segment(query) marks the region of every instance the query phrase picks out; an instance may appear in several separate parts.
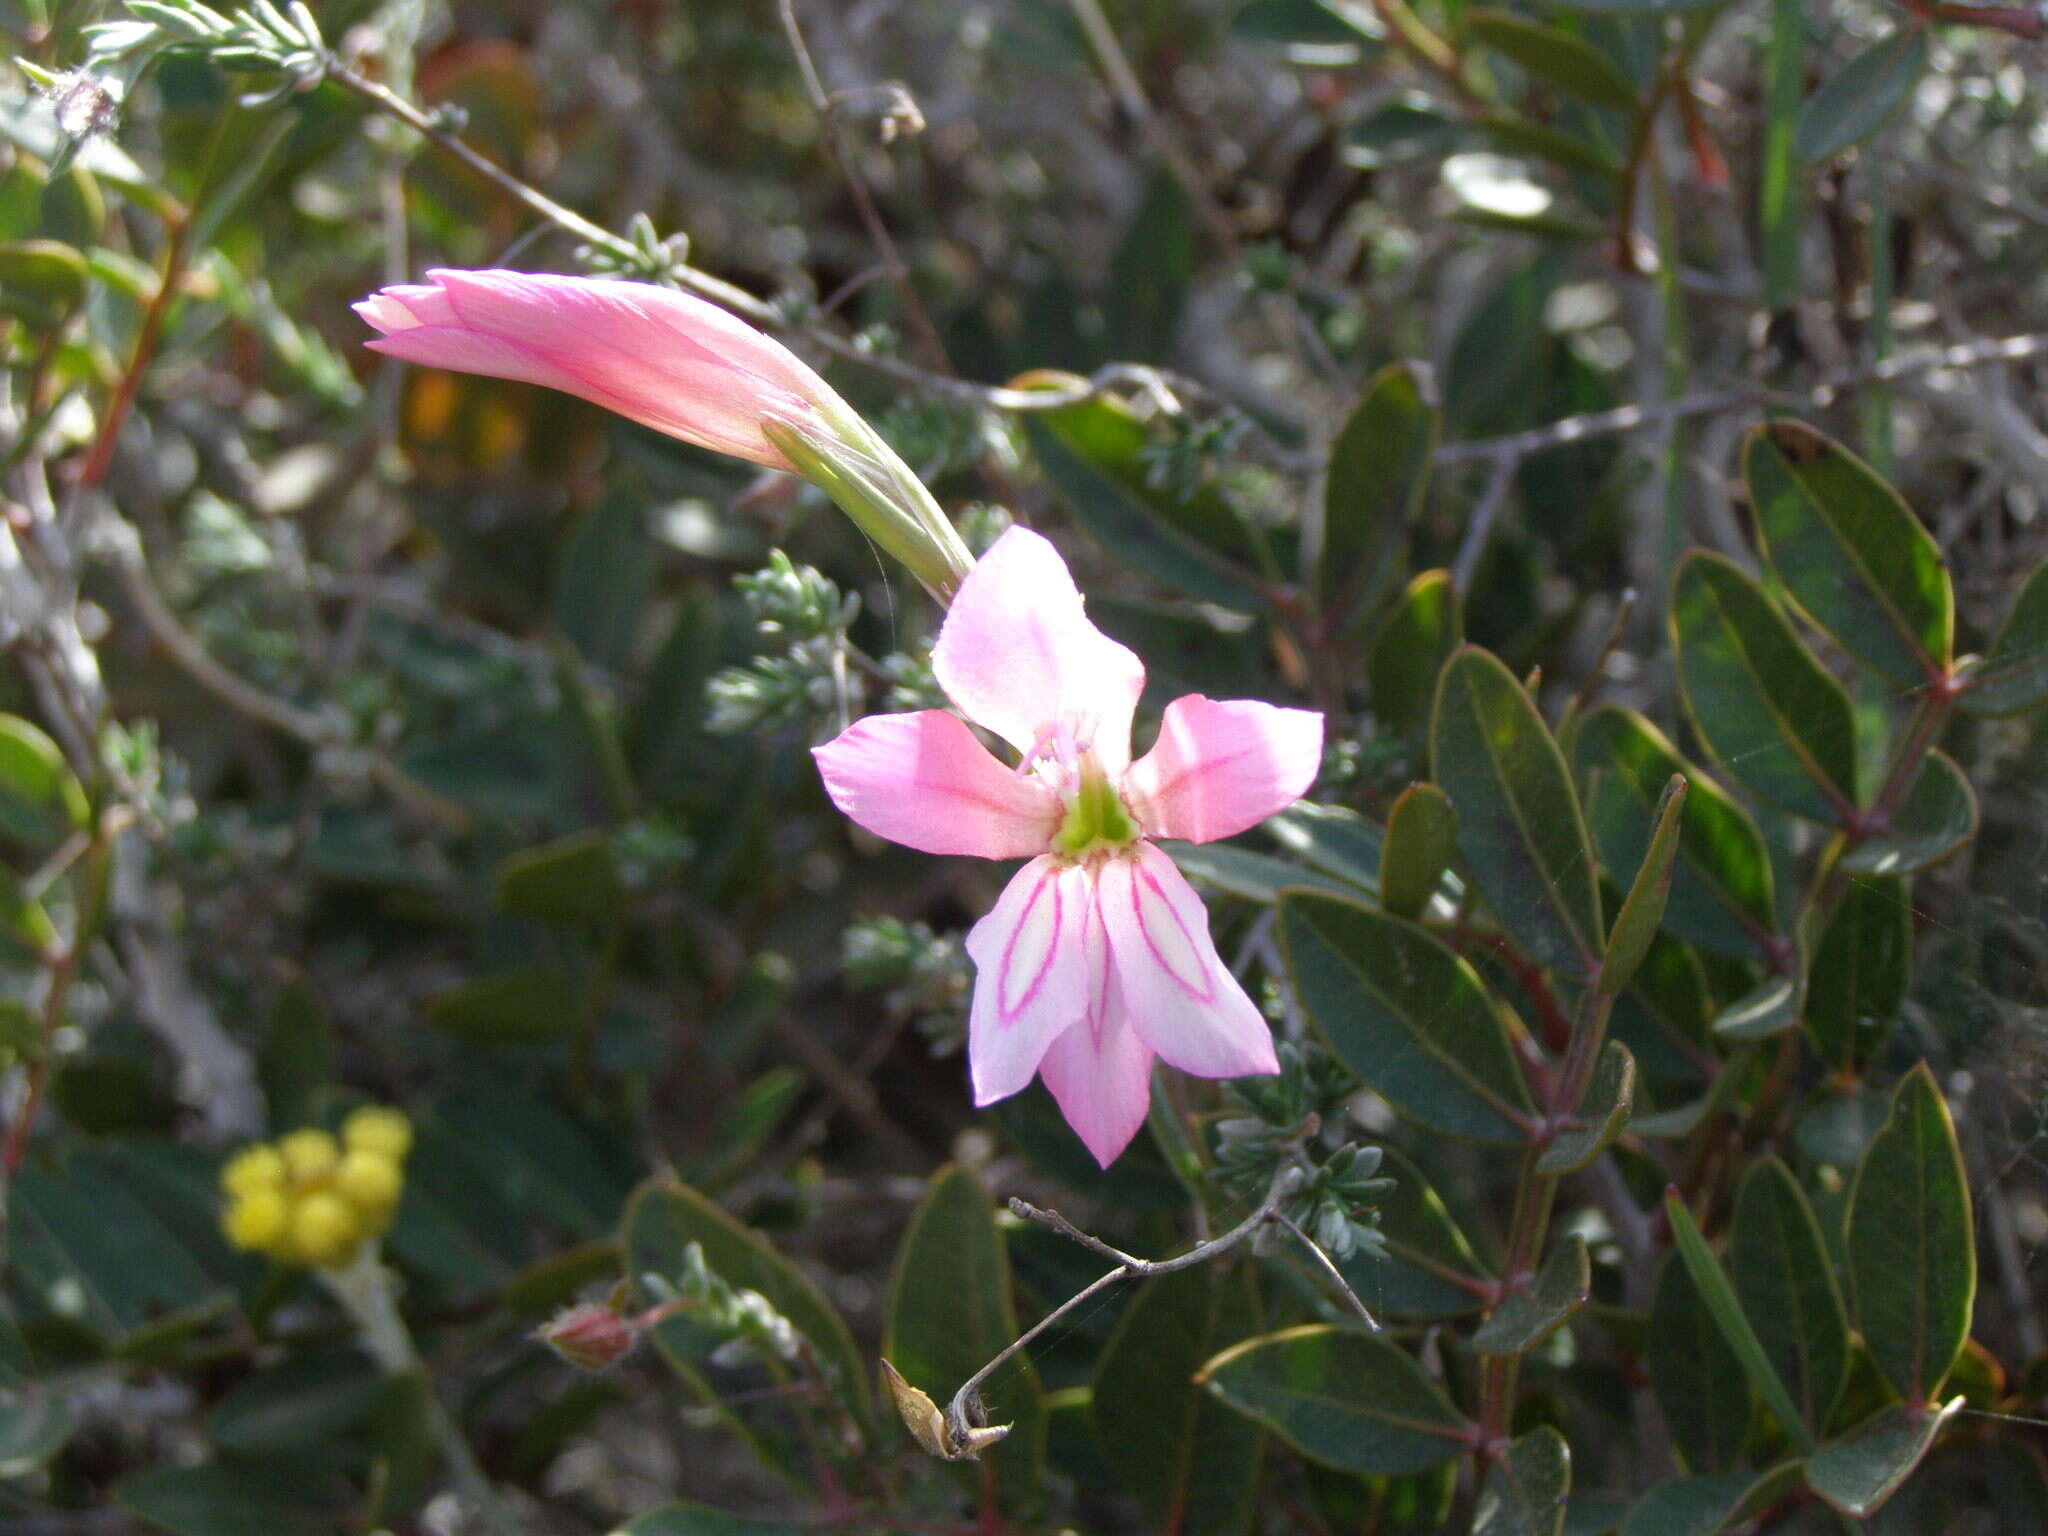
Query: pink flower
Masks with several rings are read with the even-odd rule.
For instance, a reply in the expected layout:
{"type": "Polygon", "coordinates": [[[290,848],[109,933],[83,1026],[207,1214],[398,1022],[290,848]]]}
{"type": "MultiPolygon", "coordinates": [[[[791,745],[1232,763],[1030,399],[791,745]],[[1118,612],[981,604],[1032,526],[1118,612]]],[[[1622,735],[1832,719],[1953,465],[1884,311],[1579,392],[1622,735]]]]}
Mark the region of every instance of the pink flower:
{"type": "Polygon", "coordinates": [[[354,307],[381,334],[369,347],[418,364],[539,384],[581,397],[658,431],[713,451],[804,476],[820,486],[863,530],[944,601],[972,563],[955,529],[910,469],[825,381],[780,343],[714,304],[678,291],[640,282],[503,271],[433,270],[427,284],[387,287],[354,307]]]}
{"type": "Polygon", "coordinates": [[[644,283],[496,270],[429,270],[427,284],[388,287],[354,306],[357,313],[383,335],[370,348],[423,365],[539,384],[581,397],[658,431],[706,448],[784,471],[796,468],[763,431],[764,420],[800,421],[851,413],[830,386],[783,345],[717,306],[685,293],[644,283]]]}
{"type": "Polygon", "coordinates": [[[962,713],[1023,753],[1015,770],[995,759],[957,716],[941,710],[866,717],[814,753],[829,794],[843,813],[875,834],[929,853],[1029,859],[966,939],[978,970],[969,1025],[969,1059],[977,1105],[1009,1097],[1041,1075],[1076,1132],[1105,1168],[1123,1150],[1146,1118],[1153,1056],[1196,1076],[1224,1078],[1278,1070],[1268,1024],[1216,953],[1202,903],[1154,838],[1208,841],[1241,832],[1300,798],[1317,776],[1323,733],[1320,713],[1187,695],[1167,705],[1155,747],[1133,764],[1129,736],[1145,673],[1137,656],[1095,628],[1060,554],[1039,535],[1013,527],[970,572],[953,601],[932,655],[935,676],[962,713]]]}

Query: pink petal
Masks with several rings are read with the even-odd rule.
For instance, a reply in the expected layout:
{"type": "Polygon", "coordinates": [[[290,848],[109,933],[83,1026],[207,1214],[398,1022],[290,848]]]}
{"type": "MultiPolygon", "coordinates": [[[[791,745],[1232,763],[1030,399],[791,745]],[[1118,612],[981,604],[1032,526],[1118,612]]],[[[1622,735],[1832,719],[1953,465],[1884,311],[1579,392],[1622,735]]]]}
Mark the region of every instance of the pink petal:
{"type": "Polygon", "coordinates": [[[1114,776],[1128,764],[1130,724],[1144,680],[1144,666],[1132,651],[1102,634],[1085,616],[1083,601],[1059,552],[1042,537],[1020,526],[1006,531],[969,573],[953,600],[931,656],[937,681],[966,715],[1023,751],[1032,750],[1048,727],[1071,723],[1080,742],[1093,744],[1099,761],[1114,776]]]}
{"type": "Polygon", "coordinates": [[[1098,1023],[1077,1023],[1052,1042],[1041,1063],[1041,1074],[1068,1122],[1101,1166],[1107,1168],[1126,1148],[1147,1118],[1153,1052],[1131,1027],[1129,1018],[1119,1003],[1098,1023]]]}
{"type": "Polygon", "coordinates": [[[1130,854],[1106,861],[1098,878],[1098,899],[1116,971],[1118,990],[1135,1032],[1166,1062],[1194,1076],[1221,1078],[1270,1073],[1279,1069],[1268,1024],[1215,950],[1204,906],[1168,856],[1142,840],[1130,854]]]}
{"type": "Polygon", "coordinates": [[[1035,1075],[1050,1043],[1060,1034],[1086,1018],[1092,989],[1084,927],[1091,904],[1088,872],[1043,855],[1022,868],[1008,884],[994,907],[969,932],[965,946],[977,969],[969,1022],[969,1059],[976,1105],[985,1105],[1023,1090],[1035,1075]]]}
{"type": "Polygon", "coordinates": [[[643,283],[540,274],[435,270],[428,285],[401,285],[383,290],[355,307],[364,320],[385,334],[372,348],[419,363],[540,384],[582,397],[650,427],[704,447],[782,469],[791,467],[761,430],[762,419],[797,420],[847,411],[824,381],[779,343],[726,312],[693,296],[643,283]]]}
{"type": "Polygon", "coordinates": [[[1149,835],[1204,842],[1240,833],[1298,800],[1312,785],[1321,767],[1323,720],[1321,713],[1244,700],[1215,701],[1197,694],[1174,699],[1165,709],[1157,742],[1122,780],[1126,796],[1149,835]]]}
{"type": "Polygon", "coordinates": [[[829,795],[842,813],[877,836],[929,853],[970,855],[995,859],[1030,857],[1045,851],[1063,813],[1056,793],[1037,778],[1016,773],[994,759],[959,718],[941,710],[868,716],[812,752],[829,795]]]}

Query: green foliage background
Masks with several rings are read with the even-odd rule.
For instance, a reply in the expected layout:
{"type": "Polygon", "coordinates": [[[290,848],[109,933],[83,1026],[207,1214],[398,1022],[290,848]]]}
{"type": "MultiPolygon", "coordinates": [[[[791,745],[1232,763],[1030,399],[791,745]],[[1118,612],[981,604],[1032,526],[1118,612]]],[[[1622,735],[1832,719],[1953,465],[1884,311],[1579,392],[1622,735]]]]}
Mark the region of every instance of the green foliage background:
{"type": "Polygon", "coordinates": [[[1767,1],[881,0],[776,5],[354,1],[286,9],[0,1],[0,631],[0,1030],[6,1317],[0,1321],[0,1532],[437,1530],[1414,1532],[2017,1531],[2048,1528],[2048,1378],[2043,726],[2048,687],[2042,24],[2034,11],[1767,1]],[[435,265],[596,271],[711,285],[829,371],[982,546],[1015,519],[1057,539],[1102,625],[1148,660],[1147,711],[1187,690],[1314,705],[1332,745],[1313,797],[1232,844],[1175,850],[1294,1057],[1283,1084],[1159,1082],[1151,1135],[1099,1173],[1040,1090],[975,1114],[958,1055],[971,976],[958,942],[1004,872],[875,845],[830,811],[804,749],[864,711],[941,703],[924,657],[938,612],[814,493],[523,386],[379,365],[348,304],[435,265]],[[229,1251],[214,1181],[233,1148],[370,1102],[402,1105],[418,1131],[386,1257],[417,1357],[398,1359],[311,1277],[229,1251]],[[874,1388],[880,1354],[937,1401],[1105,1262],[1000,1203],[1015,1194],[1147,1257],[1229,1228],[1298,1160],[1306,1228],[1385,1329],[1370,1333],[1283,1230],[1066,1312],[982,1394],[1011,1436],[980,1465],[925,1458],[874,1388]],[[642,1318],[643,1344],[608,1372],[578,1373],[532,1334],[578,1296],[642,1318]]]}

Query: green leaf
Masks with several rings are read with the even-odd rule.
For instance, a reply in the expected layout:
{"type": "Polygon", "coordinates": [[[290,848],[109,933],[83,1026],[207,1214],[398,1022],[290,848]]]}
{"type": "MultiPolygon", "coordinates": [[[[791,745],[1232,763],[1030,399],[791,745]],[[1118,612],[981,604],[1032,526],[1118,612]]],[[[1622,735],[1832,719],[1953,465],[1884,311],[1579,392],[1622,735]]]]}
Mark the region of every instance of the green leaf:
{"type": "Polygon", "coordinates": [[[1571,1481],[1571,1456],[1566,1440],[1556,1428],[1545,1425],[1514,1439],[1499,1462],[1489,1469],[1477,1501],[1472,1528],[1473,1536],[1560,1536],[1564,1526],[1571,1481]]]}
{"type": "Polygon", "coordinates": [[[556,622],[583,658],[609,671],[620,671],[630,662],[655,578],[653,550],[643,523],[643,501],[639,496],[615,493],[606,495],[573,526],[563,548],[555,583],[554,600],[556,622]]]}
{"type": "Polygon", "coordinates": [[[423,1004],[427,1021],[454,1038],[481,1044],[517,1043],[548,1039],[566,1032],[577,1019],[580,1005],[559,972],[535,965],[462,983],[434,994],[423,1004]]]}
{"type": "Polygon", "coordinates": [[[367,1356],[352,1347],[294,1354],[242,1380],[214,1405],[206,1424],[213,1443],[231,1454],[256,1456],[311,1447],[320,1447],[350,1435],[364,1423],[379,1396],[383,1378],[367,1356]]]}
{"type": "Polygon", "coordinates": [[[1796,979],[1789,976],[1768,977],[1752,990],[1728,1005],[1715,1016],[1713,1034],[1724,1041],[1752,1041],[1772,1038],[1798,1027],[1800,987],[1796,979]]]}
{"type": "Polygon", "coordinates": [[[1301,801],[1269,818],[1260,828],[1272,840],[1326,874],[1332,875],[1367,894],[1377,894],[1379,873],[1384,860],[1383,831],[1349,808],[1301,801]]]}
{"type": "Polygon", "coordinates": [[[1478,8],[1466,14],[1466,31],[1470,37],[1506,56],[1528,74],[1588,103],[1633,116],[1639,108],[1637,90],[1606,54],[1576,35],[1517,14],[1478,8]]]}
{"type": "Polygon", "coordinates": [[[1443,792],[1432,784],[1416,783],[1404,790],[1391,807],[1382,852],[1378,884],[1382,907],[1392,915],[1413,921],[1421,917],[1456,852],[1457,818],[1443,792]]]}
{"type": "Polygon", "coordinates": [[[1797,610],[1851,652],[1904,687],[1918,687],[1947,674],[1952,661],[1953,597],[1946,563],[1935,540],[1894,489],[1861,460],[1820,433],[1787,419],[1757,427],[1748,438],[1742,463],[1759,534],[1773,569],[1797,610]]]}
{"type": "MultiPolygon", "coordinates": [[[[936,1172],[897,1253],[882,1355],[910,1382],[943,1406],[956,1388],[1018,1335],[1006,1246],[991,1202],[976,1173],[950,1164],[936,1172]]],[[[980,1487],[985,1468],[993,1470],[1003,1507],[1013,1510],[1034,1496],[1044,1456],[1044,1396],[1028,1359],[1014,1359],[983,1389],[991,1424],[1011,1424],[1010,1434],[987,1452],[981,1466],[965,1463],[954,1470],[971,1488],[980,1487]]]]}
{"type": "Polygon", "coordinates": [[[1558,1134],[1537,1158],[1538,1172],[1557,1176],[1586,1167],[1610,1146],[1628,1120],[1633,1101],[1635,1065],[1629,1050],[1618,1040],[1606,1041],[1570,1127],[1558,1134]]]}
{"type": "Polygon", "coordinates": [[[1227,536],[1206,515],[1191,524],[1207,538],[1197,538],[1165,517],[1160,508],[1138,493],[1143,483],[1142,465],[1134,473],[1121,453],[1122,434],[1105,443],[1100,411],[1082,415],[1080,407],[1034,415],[1026,424],[1035,455],[1045,474],[1085,528],[1122,562],[1196,599],[1247,612],[1261,611],[1264,603],[1251,579],[1208,541],[1227,536]]]}
{"type": "Polygon", "coordinates": [[[324,1510],[311,1500],[303,1473],[272,1460],[258,1462],[235,1459],[188,1467],[157,1467],[126,1478],[113,1488],[114,1500],[138,1517],[179,1536],[321,1536],[336,1529],[338,1510],[324,1510]]]}
{"type": "Polygon", "coordinates": [[[797,1522],[768,1520],[742,1516],[691,1501],[685,1501],[643,1513],[617,1528],[611,1536],[800,1536],[813,1527],[797,1522]]]}
{"type": "Polygon", "coordinates": [[[1647,1360],[1651,1384],[1672,1443],[1690,1470],[1716,1471],[1733,1466],[1739,1459],[1753,1414],[1754,1396],[1747,1374],[1713,1317],[1683,1257],[1675,1252],[1667,1256],[1658,1274],[1649,1317],[1647,1360]]]}
{"type": "Polygon", "coordinates": [[[1806,1483],[1830,1505],[1851,1518],[1862,1519],[1881,1507],[1919,1464],[1948,1420],[1964,1405],[1960,1396],[1937,1410],[1900,1405],[1841,1440],[1823,1447],[1806,1461],[1806,1483]]]}
{"type": "Polygon", "coordinates": [[[1507,110],[1493,110],[1480,113],[1471,124],[1479,139],[1501,153],[1512,156],[1542,158],[1567,171],[1609,180],[1619,177],[1623,164],[1613,150],[1584,138],[1507,110]]]}
{"type": "Polygon", "coordinates": [[[1649,844],[1628,894],[1614,919],[1600,973],[1599,992],[1611,998],[1629,984],[1658,933],[1666,907],[1679,849],[1681,820],[1687,793],[1687,780],[1675,774],[1666,783],[1653,818],[1653,828],[1649,844]]]}
{"type": "Polygon", "coordinates": [[[71,246],[55,240],[31,239],[0,242],[0,313],[11,314],[36,330],[54,330],[85,298],[90,284],[85,256],[71,246]]]}
{"type": "Polygon", "coordinates": [[[1462,124],[1436,107],[1427,95],[1410,90],[1368,112],[1354,122],[1343,137],[1342,157],[1348,165],[1367,170],[1405,164],[1454,148],[1458,141],[1462,124]]]}
{"type": "Polygon", "coordinates": [[[501,862],[495,875],[498,903],[512,913],[545,923],[575,927],[603,927],[615,917],[624,903],[625,891],[607,833],[595,829],[519,851],[501,862]]]}
{"type": "MultiPolygon", "coordinates": [[[[648,1273],[671,1278],[681,1272],[684,1249],[692,1242],[701,1244],[708,1267],[733,1287],[757,1290],[810,1341],[826,1374],[829,1387],[864,1429],[872,1428],[867,1374],[844,1321],[804,1275],[762,1237],[686,1185],[655,1179],[643,1185],[628,1203],[621,1226],[627,1273],[637,1283],[648,1273]]],[[[701,1377],[677,1354],[665,1347],[663,1352],[692,1385],[701,1385],[701,1377]]],[[[672,1325],[664,1322],[653,1335],[659,1348],[672,1325]]]]}
{"type": "Polygon", "coordinates": [[[57,745],[40,729],[17,716],[0,714],[0,831],[23,842],[53,842],[68,832],[86,829],[90,822],[90,807],[83,789],[57,745]]]}
{"type": "Polygon", "coordinates": [[[1531,1281],[1502,1301],[1472,1337],[1473,1347],[1482,1354],[1519,1356],[1536,1347],[1583,1305],[1589,1295],[1591,1281],[1590,1260],[1584,1237],[1574,1232],[1559,1242],[1531,1281]]]}
{"type": "Polygon", "coordinates": [[[1807,1031],[1822,1059],[1839,1070],[1854,1071],[1874,1060],[1904,1002],[1910,981],[1912,922],[1905,881],[1896,878],[1867,877],[1850,880],[1815,949],[1808,974],[1804,1015],[1807,1031]]]}
{"type": "Polygon", "coordinates": [[[61,1452],[78,1426],[78,1413],[70,1394],[36,1384],[23,1388],[0,1391],[0,1481],[10,1481],[34,1473],[61,1452]]]}
{"type": "Polygon", "coordinates": [[[1349,882],[1332,879],[1293,864],[1224,843],[1197,845],[1168,842],[1163,845],[1182,872],[1192,880],[1228,894],[1266,905],[1274,903],[1282,891],[1291,887],[1312,888],[1343,896],[1356,896],[1359,890],[1349,882]]]}
{"type": "Polygon", "coordinates": [[[1970,1192],[1948,1109],[1924,1062],[1899,1083],[1887,1121],[1867,1149],[1856,1177],[1848,1219],[1847,1253],[1858,1326],[1882,1374],[1908,1405],[1928,1402],[1948,1373],[1966,1338],[1975,1298],[1976,1272],[1970,1192]]]}
{"type": "Polygon", "coordinates": [[[1279,899],[1279,933],[1291,978],[1318,1031],[1335,1056],[1398,1110],[1428,1126],[1465,1139],[1502,1144],[1522,1143],[1533,1113],[1511,1046],[1509,1018],[1466,962],[1423,930],[1346,899],[1290,890],[1279,899]]]}
{"type": "Polygon", "coordinates": [[[1961,768],[1941,751],[1931,749],[1896,811],[1891,815],[1888,830],[1851,848],[1841,859],[1841,869],[1853,875],[1904,875],[1926,868],[1952,855],[1976,837],[1979,824],[1978,797],[1961,768]]]}
{"type": "Polygon", "coordinates": [[[1664,1206],[1676,1247],[1704,1305],[1753,1386],[1777,1418],[1781,1429],[1803,1453],[1812,1450],[1813,1440],[1771,1358],[1742,1309],[1739,1298],[1676,1188],[1667,1191],[1664,1206]]]}
{"type": "Polygon", "coordinates": [[[1428,1320],[1478,1311],[1493,1279],[1422,1172],[1397,1149],[1383,1146],[1382,1173],[1395,1183],[1375,1200],[1384,1254],[1364,1244],[1339,1264],[1349,1284],[1375,1313],[1428,1320]]]}
{"type": "Polygon", "coordinates": [[[1432,731],[1433,776],[1458,812],[1458,843],[1477,887],[1504,927],[1540,961],[1579,973],[1589,970],[1601,953],[1603,938],[1597,882],[1584,819],[1561,753],[1526,690],[1496,657],[1476,647],[1464,646],[1446,663],[1439,684],[1432,731]]]}
{"type": "Polygon", "coordinates": [[[1847,693],[1802,644],[1783,614],[1754,580],[1723,556],[1695,549],[1682,561],[1675,579],[1672,618],[1684,697],[1695,726],[1726,771],[1762,797],[1808,819],[1832,823],[1855,802],[1855,734],[1847,693]]]}
{"type": "Polygon", "coordinates": [[[1964,711],[1977,716],[2000,717],[2026,712],[2048,702],[2048,562],[2029,574],[1990,649],[1964,675],[1967,686],[1960,703],[1964,711]]]}
{"type": "Polygon", "coordinates": [[[1220,1536],[1246,1531],[1252,1515],[1263,1436],[1257,1424],[1229,1411],[1194,1383],[1202,1364],[1223,1347],[1256,1331],[1258,1308],[1252,1268],[1206,1265],[1154,1278],[1135,1294],[1093,1373],[1092,1408],[1098,1443],[1113,1450],[1116,1473],[1144,1510],[1150,1529],[1175,1529],[1191,1536],[1220,1536]]]}
{"type": "Polygon", "coordinates": [[[1426,373],[1410,363],[1394,363],[1375,374],[1332,444],[1325,480],[1318,585],[1327,622],[1343,628],[1383,562],[1419,514],[1429,482],[1441,419],[1426,373]]]}
{"type": "Polygon", "coordinates": [[[1927,26],[1916,21],[1900,28],[1855,56],[1825,81],[1800,111],[1792,140],[1795,156],[1809,164],[1827,159],[1877,131],[1906,98],[1925,70],[1928,56],[1927,26]]]}
{"type": "Polygon", "coordinates": [[[1463,635],[1462,606],[1448,571],[1431,570],[1413,577],[1375,634],[1368,659],[1367,676],[1372,710],[1378,719],[1412,739],[1424,737],[1441,668],[1463,635]]]}
{"type": "Polygon", "coordinates": [[[1262,1422],[1308,1458],[1342,1470],[1366,1476],[1392,1476],[1422,1471],[1450,1459],[1461,1450],[1470,1427],[1413,1359],[1389,1340],[1344,1326],[1311,1325],[1244,1341],[1208,1362],[1201,1375],[1208,1388],[1231,1407],[1262,1422]]]}
{"type": "Polygon", "coordinates": [[[1738,1298],[1759,1342],[1807,1428],[1820,1432],[1848,1376],[1850,1336],[1847,1316],[1817,1221],[1801,1187],[1785,1164],[1773,1156],[1752,1167],[1740,1186],[1730,1244],[1730,1265],[1738,1298]]]}
{"type": "Polygon", "coordinates": [[[1712,1536],[1761,1511],[1795,1489],[1802,1481],[1802,1463],[1787,1460],[1761,1472],[1742,1472],[1681,1478],[1655,1487],[1630,1509],[1619,1536],[1712,1536]]]}
{"type": "Polygon", "coordinates": [[[1710,1026],[1713,1005],[1699,955],[1667,934],[1654,941],[1631,986],[1616,999],[1610,1023],[1611,1032],[1629,1048],[1642,1074],[1674,1086],[1698,1082],[1715,1069],[1710,1026]]]}

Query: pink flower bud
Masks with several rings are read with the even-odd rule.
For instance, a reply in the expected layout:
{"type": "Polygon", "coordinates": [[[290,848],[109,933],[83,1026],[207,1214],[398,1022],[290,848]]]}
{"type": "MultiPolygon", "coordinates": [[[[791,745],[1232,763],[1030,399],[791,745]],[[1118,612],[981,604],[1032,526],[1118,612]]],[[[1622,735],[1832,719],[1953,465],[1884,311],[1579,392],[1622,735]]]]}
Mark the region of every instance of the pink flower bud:
{"type": "Polygon", "coordinates": [[[595,1371],[607,1368],[626,1356],[637,1344],[638,1332],[632,1322],[607,1306],[587,1303],[568,1307],[537,1331],[536,1336],[565,1360],[580,1369],[595,1371]]]}
{"type": "Polygon", "coordinates": [[[768,422],[825,433],[842,431],[853,413],[823,379],[780,343],[719,307],[694,296],[647,283],[497,270],[463,271],[430,270],[427,284],[389,286],[354,307],[381,334],[369,347],[415,363],[539,384],[581,397],[651,428],[705,448],[782,470],[796,467],[763,431],[768,422]]]}

